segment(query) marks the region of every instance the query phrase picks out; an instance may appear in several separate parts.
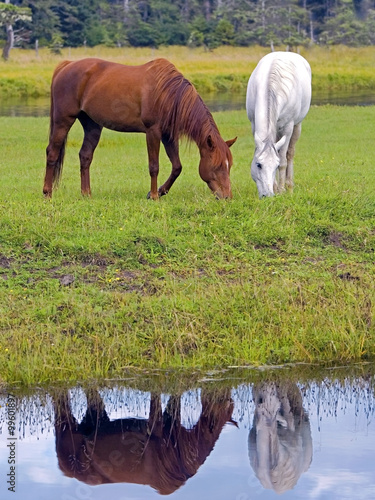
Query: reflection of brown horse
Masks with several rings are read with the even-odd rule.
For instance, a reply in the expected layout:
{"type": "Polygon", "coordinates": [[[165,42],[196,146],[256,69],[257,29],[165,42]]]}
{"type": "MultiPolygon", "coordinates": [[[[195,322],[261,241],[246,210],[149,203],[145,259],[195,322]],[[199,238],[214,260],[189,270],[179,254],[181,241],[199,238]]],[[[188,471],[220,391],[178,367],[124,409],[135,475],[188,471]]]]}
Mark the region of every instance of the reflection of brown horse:
{"type": "Polygon", "coordinates": [[[56,450],[60,468],[66,476],[73,477],[92,485],[107,483],[123,482],[149,485],[162,494],[170,494],[184,484],[186,480],[195,474],[212,450],[226,422],[231,421],[233,406],[229,391],[211,399],[202,395],[202,409],[199,419],[193,428],[188,430],[180,424],[180,398],[171,396],[163,413],[160,398],[156,396],[151,397],[149,419],[126,418],[110,421],[107,415],[102,401],[98,393],[92,392],[88,393],[88,404],[86,414],[80,425],[71,413],[68,395],[65,393],[55,400],[55,422],[56,450]]]}
{"type": "Polygon", "coordinates": [[[256,405],[255,410],[253,427],[250,432],[249,439],[249,453],[251,465],[264,488],[272,489],[278,493],[282,493],[294,487],[302,473],[308,470],[312,457],[312,443],[310,427],[308,416],[302,406],[302,396],[295,383],[271,383],[261,383],[253,388],[253,397],[256,405]]]}
{"type": "Polygon", "coordinates": [[[229,175],[232,162],[232,157],[229,148],[235,140],[225,143],[222,139],[212,116],[193,86],[171,63],[164,59],[157,59],[146,64],[138,66],[127,66],[94,58],[89,58],[74,62],[66,61],[59,64],[54,73],[51,88],[50,135],[47,151],[46,172],[43,191],[47,197],[52,197],[52,185],[58,182],[61,172],[67,135],[77,117],[84,130],[84,140],[80,151],[81,185],[82,194],[91,195],[89,170],[94,151],[99,141],[103,127],[122,132],[144,132],[146,136],[151,182],[150,198],[155,199],[167,193],[180,173],[182,168],[179,156],[179,136],[184,135],[196,142],[200,151],[199,174],[218,198],[232,197],[229,175]],[[172,164],[172,171],[166,182],[158,189],[159,154],[161,141],[172,164]]]}

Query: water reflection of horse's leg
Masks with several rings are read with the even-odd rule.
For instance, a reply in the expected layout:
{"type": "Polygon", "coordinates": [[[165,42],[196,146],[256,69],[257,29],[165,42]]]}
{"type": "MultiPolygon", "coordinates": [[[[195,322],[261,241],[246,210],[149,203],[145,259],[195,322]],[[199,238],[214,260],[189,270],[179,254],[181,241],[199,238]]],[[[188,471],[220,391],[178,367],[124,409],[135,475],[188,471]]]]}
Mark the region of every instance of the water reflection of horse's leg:
{"type": "Polygon", "coordinates": [[[81,184],[81,194],[91,196],[90,179],[90,167],[92,160],[94,151],[99,141],[101,135],[102,127],[91,119],[86,113],[82,112],[77,116],[84,130],[84,139],[79,154],[80,162],[81,184]]]}
{"type": "Polygon", "coordinates": [[[51,121],[51,128],[49,142],[46,151],[46,170],[43,189],[43,194],[49,199],[52,195],[52,191],[53,185],[58,183],[61,173],[65,150],[65,145],[68,133],[75,120],[75,117],[66,117],[63,119],[51,121]]]}
{"type": "Polygon", "coordinates": [[[181,401],[180,396],[175,395],[171,395],[169,399],[165,409],[163,413],[163,434],[168,445],[169,441],[173,446],[175,446],[179,436],[181,427],[181,401]]]}
{"type": "Polygon", "coordinates": [[[104,403],[98,391],[93,389],[89,389],[86,394],[87,398],[87,408],[86,413],[82,420],[81,424],[79,425],[79,429],[84,435],[88,436],[97,430],[99,426],[103,425],[105,423],[109,422],[109,418],[105,410],[104,403]]]}
{"type": "Polygon", "coordinates": [[[63,393],[59,393],[54,399],[55,427],[55,433],[56,451],[60,468],[64,473],[70,477],[72,477],[79,468],[79,461],[77,458],[82,446],[82,435],[78,429],[78,423],[72,413],[69,398],[68,392],[64,391],[63,393]]]}
{"type": "Polygon", "coordinates": [[[178,142],[169,140],[163,137],[162,141],[166,152],[171,162],[172,166],[171,174],[167,180],[159,189],[159,196],[162,196],[168,193],[171,187],[177,178],[181,174],[182,167],[179,155],[179,151],[178,142]]]}
{"type": "Polygon", "coordinates": [[[150,408],[148,422],[148,431],[149,435],[155,435],[161,438],[162,432],[162,408],[161,403],[160,396],[151,393],[150,408]]]}
{"type": "Polygon", "coordinates": [[[155,200],[159,198],[157,187],[157,182],[159,170],[159,157],[161,134],[156,128],[152,127],[147,130],[146,135],[147,148],[148,152],[149,167],[149,171],[151,179],[151,189],[147,196],[147,198],[155,200]]]}
{"type": "Polygon", "coordinates": [[[290,140],[288,149],[287,154],[287,158],[286,181],[286,186],[291,192],[293,189],[293,177],[294,175],[293,162],[295,151],[295,145],[300,136],[301,132],[301,123],[294,126],[293,132],[290,140]]]}
{"type": "Polygon", "coordinates": [[[71,427],[75,427],[78,425],[76,420],[72,413],[69,399],[69,395],[67,391],[60,391],[54,399],[55,428],[65,428],[66,426],[71,427]]]}

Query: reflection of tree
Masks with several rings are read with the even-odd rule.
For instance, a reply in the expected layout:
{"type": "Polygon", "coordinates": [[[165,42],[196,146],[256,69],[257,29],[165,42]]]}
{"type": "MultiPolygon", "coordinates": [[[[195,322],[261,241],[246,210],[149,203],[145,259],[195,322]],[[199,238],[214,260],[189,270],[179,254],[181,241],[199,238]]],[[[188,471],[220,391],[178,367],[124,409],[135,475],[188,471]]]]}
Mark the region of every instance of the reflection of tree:
{"type": "Polygon", "coordinates": [[[310,426],[308,416],[302,406],[302,396],[295,383],[276,383],[272,382],[255,385],[253,389],[253,397],[255,404],[254,422],[249,437],[249,455],[251,465],[260,481],[265,488],[272,489],[278,493],[282,493],[294,487],[302,473],[309,468],[312,458],[312,443],[310,426]]]}
{"type": "Polygon", "coordinates": [[[60,394],[55,400],[55,423],[56,449],[59,465],[63,473],[69,477],[74,477],[89,484],[124,482],[150,485],[161,494],[170,494],[184,484],[186,480],[195,474],[211,452],[226,422],[230,421],[234,406],[228,389],[212,397],[207,393],[202,393],[201,401],[202,409],[198,420],[192,429],[186,429],[181,423],[180,396],[171,396],[163,412],[160,397],[152,394],[148,419],[126,418],[110,421],[101,398],[96,391],[87,392],[87,411],[80,424],[72,414],[69,398],[66,392],[60,394]]]}

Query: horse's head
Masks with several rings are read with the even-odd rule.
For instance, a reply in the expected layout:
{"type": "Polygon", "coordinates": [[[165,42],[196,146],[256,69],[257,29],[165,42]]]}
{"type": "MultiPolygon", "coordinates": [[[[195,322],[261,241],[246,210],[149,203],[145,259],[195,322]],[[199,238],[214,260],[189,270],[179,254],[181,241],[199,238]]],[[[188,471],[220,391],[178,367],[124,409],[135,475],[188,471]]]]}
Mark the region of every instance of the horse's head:
{"type": "Polygon", "coordinates": [[[270,140],[263,141],[255,132],[255,151],[251,166],[251,176],[256,183],[259,195],[260,198],[274,195],[274,183],[275,185],[276,172],[280,164],[279,151],[284,144],[287,136],[284,136],[276,143],[270,140]]]}
{"type": "Polygon", "coordinates": [[[231,140],[225,142],[219,137],[214,140],[210,134],[200,149],[201,157],[199,167],[199,172],[202,179],[206,182],[208,186],[217,198],[232,198],[230,178],[230,170],[233,163],[232,155],[229,148],[237,139],[237,137],[231,140]]]}

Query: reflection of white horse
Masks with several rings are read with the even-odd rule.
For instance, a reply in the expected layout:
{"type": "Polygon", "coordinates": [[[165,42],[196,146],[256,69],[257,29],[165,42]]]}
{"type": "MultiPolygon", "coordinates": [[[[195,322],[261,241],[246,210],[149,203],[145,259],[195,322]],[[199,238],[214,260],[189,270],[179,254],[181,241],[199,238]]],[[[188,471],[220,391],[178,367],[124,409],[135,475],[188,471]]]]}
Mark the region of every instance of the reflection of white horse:
{"type": "Polygon", "coordinates": [[[294,487],[302,473],[308,470],[312,459],[312,441],[309,420],[302,406],[302,398],[298,387],[291,383],[282,384],[270,383],[265,383],[253,388],[253,397],[256,404],[253,427],[250,432],[249,439],[249,456],[251,465],[253,469],[264,488],[272,489],[278,493],[282,493],[294,487]]]}
{"type": "Polygon", "coordinates": [[[311,70],[307,61],[301,56],[295,53],[287,52],[272,52],[262,58],[251,75],[248,84],[246,102],[246,106],[248,117],[251,122],[255,143],[255,151],[251,166],[251,175],[257,185],[259,197],[270,196],[285,189],[285,183],[288,188],[293,188],[293,160],[295,149],[295,145],[301,133],[301,123],[309,110],[311,98],[311,70]],[[279,183],[276,182],[276,173],[279,169],[279,183]]]}

